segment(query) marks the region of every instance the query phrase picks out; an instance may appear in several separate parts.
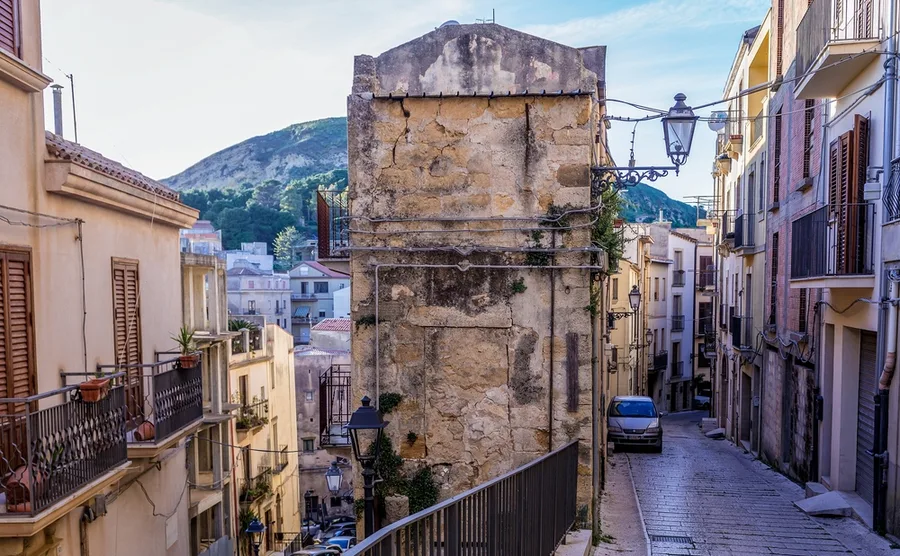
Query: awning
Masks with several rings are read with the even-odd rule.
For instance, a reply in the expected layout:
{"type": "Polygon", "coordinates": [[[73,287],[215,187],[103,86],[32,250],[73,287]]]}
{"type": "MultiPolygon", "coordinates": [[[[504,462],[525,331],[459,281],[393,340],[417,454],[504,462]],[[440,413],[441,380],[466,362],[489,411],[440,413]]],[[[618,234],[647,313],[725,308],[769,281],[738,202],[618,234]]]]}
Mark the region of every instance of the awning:
{"type": "Polygon", "coordinates": [[[296,317],[300,317],[305,318],[309,316],[310,307],[298,307],[292,316],[296,317]]]}

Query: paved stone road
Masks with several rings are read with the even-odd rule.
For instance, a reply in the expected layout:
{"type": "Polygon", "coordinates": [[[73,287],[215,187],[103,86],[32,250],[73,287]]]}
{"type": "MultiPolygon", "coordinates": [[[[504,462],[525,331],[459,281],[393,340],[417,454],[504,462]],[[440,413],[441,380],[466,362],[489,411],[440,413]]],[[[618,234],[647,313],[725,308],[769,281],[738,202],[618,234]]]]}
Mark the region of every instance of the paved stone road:
{"type": "Polygon", "coordinates": [[[629,453],[625,456],[629,463],[653,555],[739,555],[754,556],[766,554],[809,555],[855,554],[861,556],[888,554],[900,555],[900,551],[891,551],[887,542],[852,519],[810,518],[791,503],[804,497],[803,489],[725,441],[708,439],[699,432],[698,423],[705,413],[689,412],[665,417],[663,424],[665,433],[663,454],[629,453]],[[653,535],[690,537],[690,543],[657,541],[653,535]]]}

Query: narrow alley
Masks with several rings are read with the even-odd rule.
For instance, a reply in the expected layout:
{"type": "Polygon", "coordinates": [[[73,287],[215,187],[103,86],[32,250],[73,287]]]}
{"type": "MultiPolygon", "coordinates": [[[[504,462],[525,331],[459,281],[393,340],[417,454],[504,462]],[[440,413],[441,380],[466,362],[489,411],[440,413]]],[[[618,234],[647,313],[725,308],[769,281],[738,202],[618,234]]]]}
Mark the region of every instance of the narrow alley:
{"type": "MultiPolygon", "coordinates": [[[[611,463],[620,477],[632,477],[640,508],[636,521],[642,519],[653,555],[756,555],[767,554],[800,555],[850,554],[865,555],[896,554],[887,541],[877,536],[859,522],[849,518],[811,518],[793,505],[793,501],[804,498],[803,489],[726,441],[709,439],[702,435],[698,425],[705,412],[685,412],[664,417],[663,423],[665,434],[663,454],[630,452],[613,454],[611,463]]],[[[634,539],[634,532],[621,529],[628,516],[619,516],[605,524],[604,532],[612,537],[613,545],[599,548],[597,554],[642,553],[634,539]],[[622,542],[631,537],[632,546],[615,546],[621,536],[622,542]]],[[[620,502],[631,493],[620,490],[620,502]]]]}

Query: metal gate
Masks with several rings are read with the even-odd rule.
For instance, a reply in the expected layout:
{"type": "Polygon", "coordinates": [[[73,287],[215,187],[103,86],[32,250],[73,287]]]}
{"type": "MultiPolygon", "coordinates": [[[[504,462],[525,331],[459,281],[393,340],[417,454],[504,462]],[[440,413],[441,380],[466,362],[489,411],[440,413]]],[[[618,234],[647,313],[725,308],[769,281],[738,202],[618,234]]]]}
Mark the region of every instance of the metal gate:
{"type": "Polygon", "coordinates": [[[874,426],[875,407],[874,400],[877,378],[876,367],[877,337],[875,333],[862,331],[860,341],[860,352],[859,375],[857,441],[856,476],[856,489],[859,495],[869,503],[873,503],[874,479],[874,458],[865,452],[873,448],[875,431],[874,426]]]}

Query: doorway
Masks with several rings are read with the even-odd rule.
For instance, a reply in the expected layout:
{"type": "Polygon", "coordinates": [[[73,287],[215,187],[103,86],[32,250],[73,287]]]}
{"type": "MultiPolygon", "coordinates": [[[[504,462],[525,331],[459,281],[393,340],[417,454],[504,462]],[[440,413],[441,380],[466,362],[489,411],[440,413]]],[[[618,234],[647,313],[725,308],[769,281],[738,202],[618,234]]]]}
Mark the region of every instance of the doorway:
{"type": "Polygon", "coordinates": [[[744,443],[749,443],[750,439],[751,425],[752,386],[752,377],[742,371],[741,374],[740,397],[740,440],[744,443]]]}

